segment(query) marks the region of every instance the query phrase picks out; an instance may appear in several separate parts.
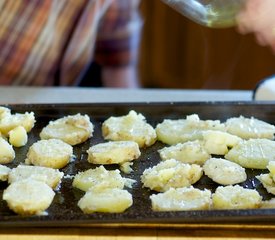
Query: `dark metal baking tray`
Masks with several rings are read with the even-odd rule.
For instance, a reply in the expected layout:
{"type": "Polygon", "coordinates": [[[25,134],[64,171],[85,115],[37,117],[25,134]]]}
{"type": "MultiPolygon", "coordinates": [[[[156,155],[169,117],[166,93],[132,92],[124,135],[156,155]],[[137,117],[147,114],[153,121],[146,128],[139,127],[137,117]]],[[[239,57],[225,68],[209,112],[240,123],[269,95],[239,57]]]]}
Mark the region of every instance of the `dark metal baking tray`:
{"type": "MultiPolygon", "coordinates": [[[[152,212],[149,197],[153,192],[143,187],[140,181],[140,176],[145,169],[156,164],[160,161],[157,150],[165,146],[163,143],[158,142],[151,147],[141,150],[141,157],[135,161],[133,166],[134,172],[123,176],[138,180],[132,189],[126,189],[133,194],[133,206],[123,213],[115,214],[103,213],[85,214],[78,208],[77,202],[85,193],[72,187],[72,179],[66,178],[62,181],[61,188],[57,191],[53,202],[47,211],[49,215],[43,216],[19,216],[8,209],[5,201],[0,201],[0,227],[39,226],[39,227],[50,226],[58,227],[67,226],[160,226],[185,226],[189,224],[239,224],[243,223],[250,224],[275,224],[275,209],[226,210],[189,211],[173,212],[152,212]]],[[[134,110],[144,115],[149,123],[153,126],[167,118],[172,119],[184,118],[188,115],[196,113],[203,119],[218,119],[223,121],[231,117],[242,115],[248,117],[253,116],[275,125],[275,107],[274,103],[246,102],[184,102],[172,103],[114,103],[90,104],[51,104],[7,105],[14,112],[34,111],[37,123],[29,135],[29,140],[27,145],[21,148],[16,148],[16,159],[8,167],[14,167],[24,160],[30,145],[39,139],[40,130],[50,121],[68,115],[79,113],[89,115],[95,126],[94,136],[86,142],[73,147],[76,160],[61,170],[67,175],[73,175],[80,171],[97,167],[87,162],[86,150],[92,145],[104,141],[101,134],[101,123],[110,116],[117,116],[126,115],[130,110],[134,110]]],[[[256,188],[265,200],[272,197],[254,177],[261,171],[247,170],[248,180],[242,185],[248,188],[256,188]]],[[[213,191],[219,186],[205,176],[194,186],[202,189],[207,188],[213,191]]],[[[0,193],[2,198],[3,190],[7,187],[7,183],[0,182],[0,193]]],[[[118,165],[109,165],[106,169],[116,169],[118,165]]]]}

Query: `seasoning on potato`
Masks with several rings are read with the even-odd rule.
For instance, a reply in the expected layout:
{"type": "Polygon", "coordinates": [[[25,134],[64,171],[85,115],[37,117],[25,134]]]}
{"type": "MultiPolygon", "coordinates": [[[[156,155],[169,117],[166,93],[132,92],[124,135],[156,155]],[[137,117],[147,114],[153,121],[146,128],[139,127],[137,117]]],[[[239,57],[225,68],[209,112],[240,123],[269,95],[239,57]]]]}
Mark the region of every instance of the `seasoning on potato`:
{"type": "Polygon", "coordinates": [[[108,142],[100,143],[90,147],[87,151],[88,155],[88,162],[95,164],[123,164],[123,163],[132,161],[140,156],[140,152],[139,147],[137,143],[133,141],[111,141],[113,142],[108,142]]]}
{"type": "Polygon", "coordinates": [[[146,187],[156,191],[162,192],[166,191],[171,187],[175,188],[188,187],[197,182],[201,177],[203,173],[202,169],[199,165],[195,164],[186,164],[181,162],[174,159],[172,159],[161,162],[154,167],[145,169],[141,177],[141,181],[144,187],[146,187]]]}
{"type": "Polygon", "coordinates": [[[43,128],[40,134],[40,138],[44,140],[51,139],[59,139],[73,146],[84,142],[88,139],[93,136],[94,127],[88,115],[74,114],[76,115],[71,115],[63,117],[53,121],[50,121],[48,125],[43,128]]]}
{"type": "Polygon", "coordinates": [[[51,204],[55,195],[55,193],[46,183],[29,178],[24,180],[15,182],[11,184],[4,190],[3,194],[3,198],[7,203],[9,208],[16,213],[22,215],[38,215],[43,213],[51,204]]]}
{"type": "Polygon", "coordinates": [[[65,167],[70,161],[72,158],[73,154],[73,150],[72,146],[58,139],[50,139],[48,140],[42,140],[38,141],[31,145],[28,151],[26,160],[25,161],[26,164],[32,164],[36,166],[41,166],[58,169],[65,167]]]}
{"type": "Polygon", "coordinates": [[[211,194],[210,190],[204,189],[206,190],[200,190],[190,186],[191,187],[177,188],[171,188],[164,193],[152,194],[150,197],[153,211],[185,211],[190,210],[188,211],[195,210],[209,210],[211,205],[211,194]]]}
{"type": "Polygon", "coordinates": [[[157,139],[155,129],[151,125],[147,123],[145,117],[140,113],[136,113],[135,111],[131,110],[127,115],[116,117],[113,116],[104,121],[102,125],[102,131],[103,137],[107,140],[119,141],[121,140],[123,141],[128,140],[137,142],[140,148],[144,147],[148,147],[154,144],[157,139]]]}

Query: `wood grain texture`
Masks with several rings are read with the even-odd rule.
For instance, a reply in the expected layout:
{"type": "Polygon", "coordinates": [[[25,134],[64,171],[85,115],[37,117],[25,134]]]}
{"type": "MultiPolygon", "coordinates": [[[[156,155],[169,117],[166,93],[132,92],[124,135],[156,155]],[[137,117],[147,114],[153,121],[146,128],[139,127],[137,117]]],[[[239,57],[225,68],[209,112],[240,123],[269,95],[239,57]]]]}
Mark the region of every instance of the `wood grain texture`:
{"type": "Polygon", "coordinates": [[[275,231],[269,229],[261,230],[255,229],[253,230],[243,229],[243,226],[239,226],[239,229],[220,229],[210,228],[212,229],[196,228],[158,229],[152,228],[148,229],[144,228],[139,229],[127,228],[122,229],[120,228],[51,228],[32,228],[20,229],[22,228],[0,230],[0,239],[15,240],[51,239],[64,240],[77,240],[79,239],[84,240],[88,239],[105,240],[148,240],[163,240],[170,239],[176,240],[191,239],[198,240],[202,239],[206,240],[211,239],[249,239],[253,240],[260,239],[275,239],[275,231]]]}
{"type": "Polygon", "coordinates": [[[192,22],[158,0],[143,0],[141,6],[141,12],[144,19],[144,23],[139,66],[142,83],[146,87],[173,88],[202,89],[241,89],[246,90],[253,89],[260,80],[269,76],[275,73],[275,57],[268,47],[262,47],[257,44],[253,35],[240,35],[235,28],[223,29],[212,29],[204,27],[192,22]]]}

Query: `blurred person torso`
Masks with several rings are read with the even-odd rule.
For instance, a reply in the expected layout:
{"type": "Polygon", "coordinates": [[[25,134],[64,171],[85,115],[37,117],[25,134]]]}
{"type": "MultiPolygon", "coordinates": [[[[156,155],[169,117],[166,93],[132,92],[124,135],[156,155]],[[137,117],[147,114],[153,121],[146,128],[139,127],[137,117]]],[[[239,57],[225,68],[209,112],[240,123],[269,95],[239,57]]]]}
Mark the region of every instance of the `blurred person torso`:
{"type": "Polygon", "coordinates": [[[92,60],[95,59],[100,64],[113,67],[126,65],[134,61],[135,57],[132,49],[136,48],[137,42],[135,40],[140,24],[140,20],[137,11],[139,0],[32,0],[25,1],[16,0],[0,0],[0,85],[33,85],[37,86],[64,85],[77,85],[83,73],[92,60]]]}

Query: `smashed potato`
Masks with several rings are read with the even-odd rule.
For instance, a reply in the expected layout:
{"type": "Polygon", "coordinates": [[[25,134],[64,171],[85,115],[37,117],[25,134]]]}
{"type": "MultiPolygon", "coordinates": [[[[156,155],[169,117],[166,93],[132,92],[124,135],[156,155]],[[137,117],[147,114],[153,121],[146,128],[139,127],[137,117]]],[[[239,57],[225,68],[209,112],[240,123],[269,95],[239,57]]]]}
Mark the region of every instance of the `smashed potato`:
{"type": "Polygon", "coordinates": [[[7,181],[8,179],[9,174],[11,170],[9,167],[5,166],[0,164],[0,180],[3,181],[7,181]]]}
{"type": "Polygon", "coordinates": [[[89,138],[93,136],[94,127],[88,116],[88,115],[75,114],[77,115],[71,115],[52,121],[51,120],[47,126],[43,128],[40,134],[40,138],[44,140],[51,139],[59,139],[73,146],[84,142],[89,138]]]}
{"type": "Polygon", "coordinates": [[[151,146],[155,143],[157,139],[155,129],[151,125],[147,123],[145,118],[141,113],[137,114],[135,111],[131,110],[127,115],[118,117],[111,117],[104,121],[102,125],[102,131],[103,135],[106,140],[120,141],[124,141],[128,140],[137,142],[140,148],[145,147],[151,146]]]}
{"type": "Polygon", "coordinates": [[[27,179],[15,182],[11,184],[4,190],[3,194],[3,198],[7,203],[9,208],[16,213],[22,215],[36,215],[40,214],[48,208],[52,202],[55,195],[54,191],[45,183],[31,179],[27,179]]]}
{"type": "Polygon", "coordinates": [[[112,141],[114,142],[110,142],[100,143],[91,147],[87,150],[88,156],[88,162],[95,164],[122,164],[126,162],[132,161],[140,156],[141,152],[140,153],[139,147],[137,143],[133,141],[112,141]]]}
{"type": "Polygon", "coordinates": [[[172,145],[179,143],[196,140],[200,137],[200,132],[204,130],[218,130],[225,131],[225,125],[218,120],[201,120],[197,114],[189,115],[184,119],[180,119],[176,120],[166,119],[161,123],[157,124],[156,129],[157,136],[158,140],[162,142],[167,144],[172,145]]]}
{"type": "Polygon", "coordinates": [[[0,120],[8,115],[11,115],[11,110],[10,109],[6,107],[0,106],[0,120]]]}
{"type": "Polygon", "coordinates": [[[0,164],[7,164],[13,161],[15,157],[15,152],[12,146],[6,140],[1,137],[0,138],[0,164]]]}
{"type": "Polygon", "coordinates": [[[0,125],[0,131],[3,135],[8,136],[8,133],[13,129],[19,126],[21,126],[25,128],[26,132],[30,132],[31,130],[34,126],[36,120],[33,112],[27,112],[25,113],[5,114],[3,118],[1,118],[0,125]]]}
{"type": "Polygon", "coordinates": [[[275,183],[272,176],[269,174],[261,174],[255,177],[262,183],[262,184],[267,191],[268,192],[274,195],[275,195],[275,183]]]}
{"type": "Polygon", "coordinates": [[[215,182],[224,185],[234,185],[232,184],[240,183],[246,181],[247,177],[246,173],[244,168],[237,164],[233,162],[224,159],[218,158],[212,158],[208,160],[207,160],[203,166],[204,173],[211,179],[215,182]]]}
{"type": "Polygon", "coordinates": [[[268,192],[274,195],[275,195],[275,161],[270,161],[267,166],[267,168],[269,171],[269,173],[263,174],[261,174],[255,177],[262,183],[262,184],[267,191],[268,192]]]}
{"type": "Polygon", "coordinates": [[[176,188],[178,189],[171,188],[164,193],[152,194],[150,197],[153,211],[175,211],[198,210],[209,210],[211,205],[211,193],[208,189],[202,190],[196,189],[192,187],[176,188]]]}
{"type": "Polygon", "coordinates": [[[73,154],[73,150],[72,146],[58,139],[51,139],[47,140],[42,140],[38,141],[31,146],[30,147],[28,151],[26,160],[25,161],[26,164],[32,164],[37,166],[41,166],[58,169],[64,167],[69,163],[71,159],[73,154]]]}
{"type": "Polygon", "coordinates": [[[131,186],[135,181],[127,178],[123,178],[120,174],[119,169],[107,171],[103,166],[100,166],[94,169],[89,169],[83,172],[79,172],[79,173],[75,175],[72,186],[83,191],[87,191],[92,188],[92,189],[96,189],[101,190],[111,188],[118,188],[123,190],[124,186],[131,187],[131,186]]]}
{"type": "Polygon", "coordinates": [[[8,179],[8,183],[11,183],[19,181],[30,178],[37,181],[41,181],[45,183],[49,186],[54,189],[61,183],[61,180],[64,175],[65,174],[57,169],[50,168],[38,166],[22,165],[21,164],[14,168],[12,169],[9,174],[8,179]]]}
{"type": "Polygon", "coordinates": [[[108,188],[110,189],[96,190],[90,190],[79,200],[78,205],[83,212],[87,214],[90,214],[96,212],[115,213],[119,213],[123,212],[133,204],[132,195],[127,191],[122,189],[114,188],[108,188]]]}
{"type": "Polygon", "coordinates": [[[230,134],[226,132],[214,130],[207,130],[201,132],[202,138],[202,144],[206,151],[210,154],[218,155],[222,155],[226,154],[229,150],[231,148],[240,142],[242,139],[234,135],[230,134]]]}
{"type": "Polygon", "coordinates": [[[269,200],[262,201],[262,203],[260,207],[261,208],[270,208],[274,209],[275,207],[275,198],[273,198],[269,200]]]}
{"type": "Polygon", "coordinates": [[[250,139],[245,141],[245,140],[240,142],[231,149],[225,156],[226,159],[235,162],[243,167],[247,168],[258,169],[266,169],[267,165],[268,165],[269,161],[275,160],[275,150],[274,152],[275,145],[275,141],[270,140],[266,139],[250,139]]]}
{"type": "Polygon", "coordinates": [[[275,130],[275,126],[261,120],[259,120],[253,117],[249,118],[248,118],[242,116],[238,117],[228,118],[225,124],[227,132],[232,133],[230,134],[236,135],[244,139],[257,138],[266,138],[272,140],[274,139],[275,130]]]}
{"type": "Polygon", "coordinates": [[[262,202],[262,198],[259,193],[255,190],[251,189],[246,189],[240,186],[236,185],[234,186],[220,186],[216,189],[215,193],[212,194],[212,197],[213,209],[247,209],[258,208],[260,207],[262,202]]]}
{"type": "Polygon", "coordinates": [[[154,167],[145,169],[141,177],[141,179],[143,186],[151,189],[157,191],[162,192],[166,191],[171,187],[175,188],[188,187],[197,182],[201,178],[202,174],[202,169],[199,165],[195,164],[186,164],[181,162],[174,159],[172,159],[161,162],[154,167]]]}
{"type": "Polygon", "coordinates": [[[272,177],[275,179],[275,161],[269,161],[268,166],[267,164],[267,169],[268,169],[272,177]]]}
{"type": "Polygon", "coordinates": [[[158,151],[162,160],[173,159],[175,159],[181,162],[185,163],[203,165],[204,162],[212,156],[205,150],[200,142],[196,140],[197,141],[190,141],[183,143],[179,143],[175,145],[167,147],[165,147],[159,150],[158,151]]]}

